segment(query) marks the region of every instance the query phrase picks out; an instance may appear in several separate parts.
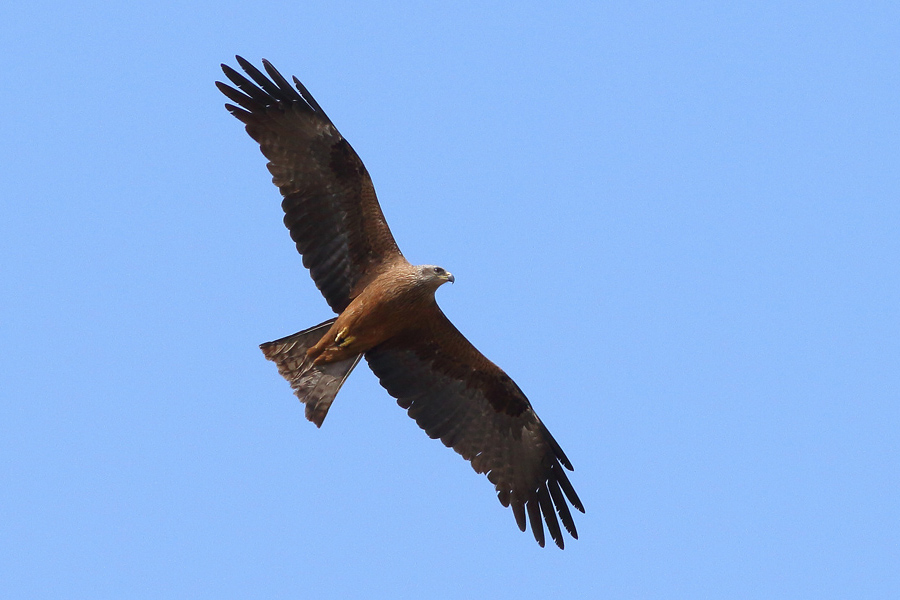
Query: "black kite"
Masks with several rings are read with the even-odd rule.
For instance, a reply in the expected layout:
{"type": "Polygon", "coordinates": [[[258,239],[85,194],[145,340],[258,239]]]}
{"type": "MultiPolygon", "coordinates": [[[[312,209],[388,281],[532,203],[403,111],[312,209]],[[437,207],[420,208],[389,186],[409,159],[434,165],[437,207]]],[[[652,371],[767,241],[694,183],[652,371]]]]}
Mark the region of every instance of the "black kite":
{"type": "Polygon", "coordinates": [[[435,302],[435,289],[455,277],[442,268],[433,265],[413,266],[403,257],[382,214],[370,176],[358,156],[296,76],[294,89],[268,61],[262,61],[268,77],[241,57],[235,57],[250,79],[222,64],[225,75],[238,89],[216,81],[218,88],[236,105],[226,104],[227,110],[244,124],[249,135],[259,143],[274,181],[283,196],[284,221],[316,285],[338,317],[299,333],[260,345],[267,359],[272,360],[306,406],[306,417],[320,427],[341,385],[363,355],[381,383],[426,433],[457,451],[495,485],[501,504],[511,507],[520,530],[525,531],[527,513],[536,541],[544,546],[542,515],[553,540],[562,549],[564,542],[556,515],[575,539],[578,535],[566,499],[579,511],[585,511],[562,467],[572,470],[572,465],[513,380],[484,356],[448,320],[435,302]]]}

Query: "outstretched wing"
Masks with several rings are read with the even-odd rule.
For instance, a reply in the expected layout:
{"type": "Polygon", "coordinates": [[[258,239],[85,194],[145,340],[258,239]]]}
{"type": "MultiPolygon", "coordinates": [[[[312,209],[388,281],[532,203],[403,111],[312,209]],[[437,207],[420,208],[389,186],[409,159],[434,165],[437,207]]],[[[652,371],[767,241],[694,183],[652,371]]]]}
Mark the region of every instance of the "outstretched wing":
{"type": "Polygon", "coordinates": [[[297,78],[293,78],[295,90],[268,61],[262,60],[268,77],[238,55],[237,62],[251,79],[222,64],[223,72],[237,88],[216,81],[217,88],[238,106],[225,104],[230,113],[245,124],[248,134],[259,143],[262,153],[269,159],[268,168],[283,196],[284,221],[315,283],[335,312],[340,313],[368,282],[394,261],[403,260],[378,203],[371,179],[359,157],[334,126],[315,100],[297,78]]]}
{"type": "Polygon", "coordinates": [[[535,539],[544,546],[543,517],[552,538],[561,549],[564,545],[557,515],[567,531],[577,540],[577,530],[565,499],[580,512],[584,509],[562,467],[572,470],[571,463],[533,410],[528,400],[511,378],[482,354],[459,332],[434,303],[409,331],[365,353],[366,359],[383,386],[431,438],[437,438],[470,461],[475,471],[485,474],[495,486],[501,503],[512,508],[519,528],[525,532],[527,512],[535,539]]]}

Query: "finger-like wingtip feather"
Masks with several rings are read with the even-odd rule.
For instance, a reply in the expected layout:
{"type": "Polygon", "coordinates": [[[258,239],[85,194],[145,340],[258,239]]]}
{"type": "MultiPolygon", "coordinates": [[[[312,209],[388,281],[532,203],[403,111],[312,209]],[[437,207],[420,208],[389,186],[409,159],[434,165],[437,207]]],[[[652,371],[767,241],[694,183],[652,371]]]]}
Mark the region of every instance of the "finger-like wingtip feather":
{"type": "Polygon", "coordinates": [[[322,109],[307,89],[299,80],[296,76],[292,76],[295,86],[303,98],[316,112],[321,113],[323,117],[327,118],[327,117],[322,109]]]}
{"type": "Polygon", "coordinates": [[[249,125],[253,119],[253,115],[249,112],[231,104],[227,103],[223,106],[225,106],[226,110],[236,118],[246,124],[249,125]]]}
{"type": "Polygon", "coordinates": [[[510,505],[513,511],[517,525],[522,532],[526,531],[526,519],[524,502],[518,499],[514,498],[510,501],[510,505]]]}
{"type": "Polygon", "coordinates": [[[271,104],[273,98],[268,95],[259,87],[250,81],[240,73],[225,65],[223,70],[230,81],[236,85],[242,92],[255,101],[261,106],[267,106],[271,104]]]}
{"type": "Polygon", "coordinates": [[[526,507],[531,527],[536,541],[541,547],[545,547],[545,539],[540,507],[537,498],[531,498],[526,503],[526,507]]]}
{"type": "Polygon", "coordinates": [[[550,536],[560,549],[564,549],[564,543],[561,531],[551,499],[550,495],[546,486],[541,486],[538,491],[538,499],[550,536]]]}
{"type": "Polygon", "coordinates": [[[297,100],[305,101],[272,64],[268,60],[264,59],[262,61],[265,69],[273,81],[283,93],[286,98],[297,100]]]}
{"type": "Polygon", "coordinates": [[[215,81],[216,85],[220,92],[224,94],[228,98],[237,104],[249,111],[253,111],[259,107],[258,103],[254,101],[251,97],[242,93],[228,85],[221,82],[215,81]]]}
{"type": "Polygon", "coordinates": [[[574,470],[570,461],[558,443],[543,423],[540,423],[541,430],[545,438],[549,443],[554,454],[563,466],[570,471],[574,470]]]}
{"type": "Polygon", "coordinates": [[[579,539],[573,518],[557,482],[554,478],[548,481],[548,490],[555,506],[561,522],[574,539],[579,539]]]}
{"type": "Polygon", "coordinates": [[[290,98],[286,97],[283,91],[252,64],[242,57],[236,56],[239,65],[261,89],[273,98],[277,100],[290,100],[290,98]]]}
{"type": "Polygon", "coordinates": [[[554,469],[555,474],[562,490],[574,508],[583,513],[585,512],[584,508],[572,485],[562,469],[554,469]]]}

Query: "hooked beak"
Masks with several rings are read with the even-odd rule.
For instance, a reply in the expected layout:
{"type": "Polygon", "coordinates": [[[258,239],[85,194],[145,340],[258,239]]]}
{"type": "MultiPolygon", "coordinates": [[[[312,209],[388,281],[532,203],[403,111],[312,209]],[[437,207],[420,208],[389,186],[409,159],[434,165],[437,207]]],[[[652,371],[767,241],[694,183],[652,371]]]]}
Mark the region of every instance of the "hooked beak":
{"type": "Polygon", "coordinates": [[[451,284],[455,282],[455,278],[454,275],[448,272],[446,276],[447,282],[448,280],[451,284]]]}

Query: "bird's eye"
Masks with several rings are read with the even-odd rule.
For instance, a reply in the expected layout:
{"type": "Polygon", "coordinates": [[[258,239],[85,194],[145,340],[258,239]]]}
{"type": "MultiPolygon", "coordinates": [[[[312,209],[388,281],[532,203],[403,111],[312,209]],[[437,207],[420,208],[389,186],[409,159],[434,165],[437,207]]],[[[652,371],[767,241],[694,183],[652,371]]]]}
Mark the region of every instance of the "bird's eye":
{"type": "Polygon", "coordinates": [[[436,274],[442,274],[446,271],[443,268],[439,267],[434,267],[434,269],[433,269],[436,274]]]}

